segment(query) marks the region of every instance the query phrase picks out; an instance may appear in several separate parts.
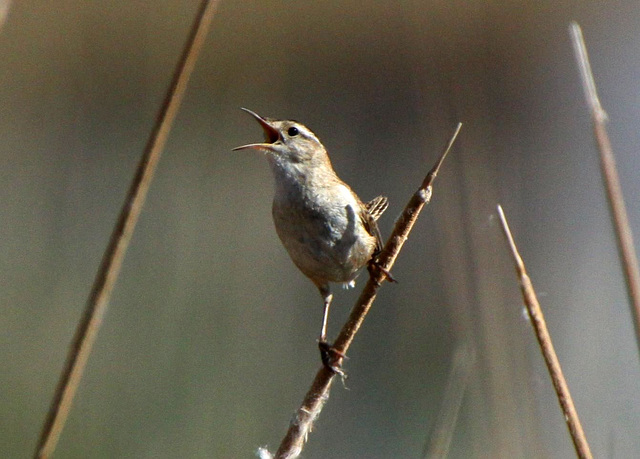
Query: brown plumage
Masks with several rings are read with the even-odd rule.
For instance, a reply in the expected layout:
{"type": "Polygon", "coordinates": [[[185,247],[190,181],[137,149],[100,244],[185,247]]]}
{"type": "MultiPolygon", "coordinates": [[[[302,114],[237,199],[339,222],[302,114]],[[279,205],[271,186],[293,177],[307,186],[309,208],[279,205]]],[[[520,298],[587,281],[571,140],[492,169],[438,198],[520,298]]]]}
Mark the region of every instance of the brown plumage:
{"type": "MultiPolygon", "coordinates": [[[[387,197],[379,196],[365,205],[358,197],[335,173],[326,150],[315,134],[303,125],[295,121],[264,118],[249,110],[243,109],[252,115],[261,125],[265,134],[265,142],[241,146],[233,150],[258,149],[264,151],[275,178],[275,192],[272,209],[273,217],[277,233],[295,265],[318,287],[324,302],[324,310],[320,341],[321,349],[327,350],[326,339],[328,313],[332,298],[329,282],[333,282],[351,286],[363,267],[372,261],[382,248],[382,241],[376,221],[388,206],[387,197]]],[[[323,362],[327,360],[323,353],[323,362]]]]}

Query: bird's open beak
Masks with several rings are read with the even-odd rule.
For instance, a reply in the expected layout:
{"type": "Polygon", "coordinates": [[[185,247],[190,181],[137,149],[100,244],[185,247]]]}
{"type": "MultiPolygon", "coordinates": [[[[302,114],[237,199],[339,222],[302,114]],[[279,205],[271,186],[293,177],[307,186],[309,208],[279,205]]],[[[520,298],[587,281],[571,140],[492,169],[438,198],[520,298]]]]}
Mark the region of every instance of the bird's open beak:
{"type": "Polygon", "coordinates": [[[261,149],[272,150],[272,144],[276,142],[280,137],[279,132],[265,119],[256,113],[250,110],[245,108],[240,108],[244,111],[248,113],[254,117],[259,123],[262,127],[264,131],[265,137],[265,143],[257,143],[245,145],[233,148],[233,151],[241,150],[246,149],[261,149]]]}

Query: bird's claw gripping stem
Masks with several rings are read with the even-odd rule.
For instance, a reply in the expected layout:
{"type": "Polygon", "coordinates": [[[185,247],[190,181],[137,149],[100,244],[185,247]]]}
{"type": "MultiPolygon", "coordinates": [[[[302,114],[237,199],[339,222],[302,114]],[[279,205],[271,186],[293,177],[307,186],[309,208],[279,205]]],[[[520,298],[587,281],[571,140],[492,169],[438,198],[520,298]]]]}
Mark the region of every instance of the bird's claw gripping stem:
{"type": "Polygon", "coordinates": [[[346,375],[341,366],[342,361],[348,357],[337,350],[324,339],[320,339],[318,342],[318,346],[320,350],[321,358],[323,364],[328,370],[341,377],[344,381],[346,375]]]}

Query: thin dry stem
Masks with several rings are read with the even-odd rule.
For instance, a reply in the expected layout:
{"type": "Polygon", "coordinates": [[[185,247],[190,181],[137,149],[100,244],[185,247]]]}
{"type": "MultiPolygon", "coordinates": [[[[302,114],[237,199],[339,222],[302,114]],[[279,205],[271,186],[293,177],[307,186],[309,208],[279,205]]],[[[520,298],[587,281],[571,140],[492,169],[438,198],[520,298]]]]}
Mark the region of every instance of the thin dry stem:
{"type": "MultiPolygon", "coordinates": [[[[445,158],[453,145],[463,124],[459,123],[447,146],[437,162],[425,178],[422,184],[412,197],[401,215],[396,222],[394,229],[379,258],[379,262],[382,269],[376,271],[370,278],[357,301],[347,321],[340,332],[334,344],[334,348],[341,354],[346,353],[371,306],[376,297],[378,289],[386,277],[385,273],[390,271],[421,210],[430,200],[432,192],[432,185],[445,158]]],[[[313,422],[319,415],[329,395],[331,385],[335,374],[322,365],[300,407],[291,423],[288,431],[281,443],[275,457],[279,459],[290,459],[298,457],[313,426],[313,422]]],[[[267,454],[266,450],[261,450],[261,454],[267,454]]]]}
{"type": "Polygon", "coordinates": [[[11,0],[0,0],[0,28],[1,30],[6,21],[9,11],[11,4],[11,0]]]}
{"type": "Polygon", "coordinates": [[[453,355],[451,367],[448,378],[440,409],[423,452],[422,457],[426,459],[434,459],[447,458],[455,429],[459,413],[467,387],[470,375],[475,362],[475,350],[467,341],[457,345],[453,355]]]}
{"type": "Polygon", "coordinates": [[[219,1],[204,0],[201,4],[173,78],[131,185],[124,204],[99,268],[82,317],[78,325],[46,419],[40,436],[34,458],[49,458],[53,452],[63,428],[104,315],[125,254],[143,205],[162,151],[186,90],[186,87],[219,1]]]}
{"type": "Polygon", "coordinates": [[[538,341],[554,387],[578,456],[582,459],[591,459],[592,455],[583,430],[567,384],[558,359],[539,303],[534,289],[512,235],[502,208],[498,204],[498,211],[504,235],[508,242],[515,264],[516,270],[521,286],[522,295],[530,317],[538,341]]]}
{"type": "Polygon", "coordinates": [[[637,345],[640,351],[640,273],[637,256],[617,170],[614,156],[606,127],[607,116],[600,103],[591,69],[585,44],[580,26],[574,22],[571,26],[572,41],[578,64],[586,100],[590,108],[594,127],[594,132],[600,154],[601,170],[605,183],[623,268],[634,321],[637,345]]]}

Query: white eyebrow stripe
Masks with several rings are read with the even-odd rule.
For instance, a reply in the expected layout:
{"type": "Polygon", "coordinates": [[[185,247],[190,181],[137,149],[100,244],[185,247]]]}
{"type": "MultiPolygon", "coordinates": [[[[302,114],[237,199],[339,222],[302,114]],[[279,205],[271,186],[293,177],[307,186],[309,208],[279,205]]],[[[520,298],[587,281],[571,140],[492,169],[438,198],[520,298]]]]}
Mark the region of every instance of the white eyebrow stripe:
{"type": "Polygon", "coordinates": [[[316,135],[305,126],[304,125],[296,124],[295,127],[297,127],[300,133],[301,133],[306,137],[314,140],[318,142],[320,142],[316,135]]]}

